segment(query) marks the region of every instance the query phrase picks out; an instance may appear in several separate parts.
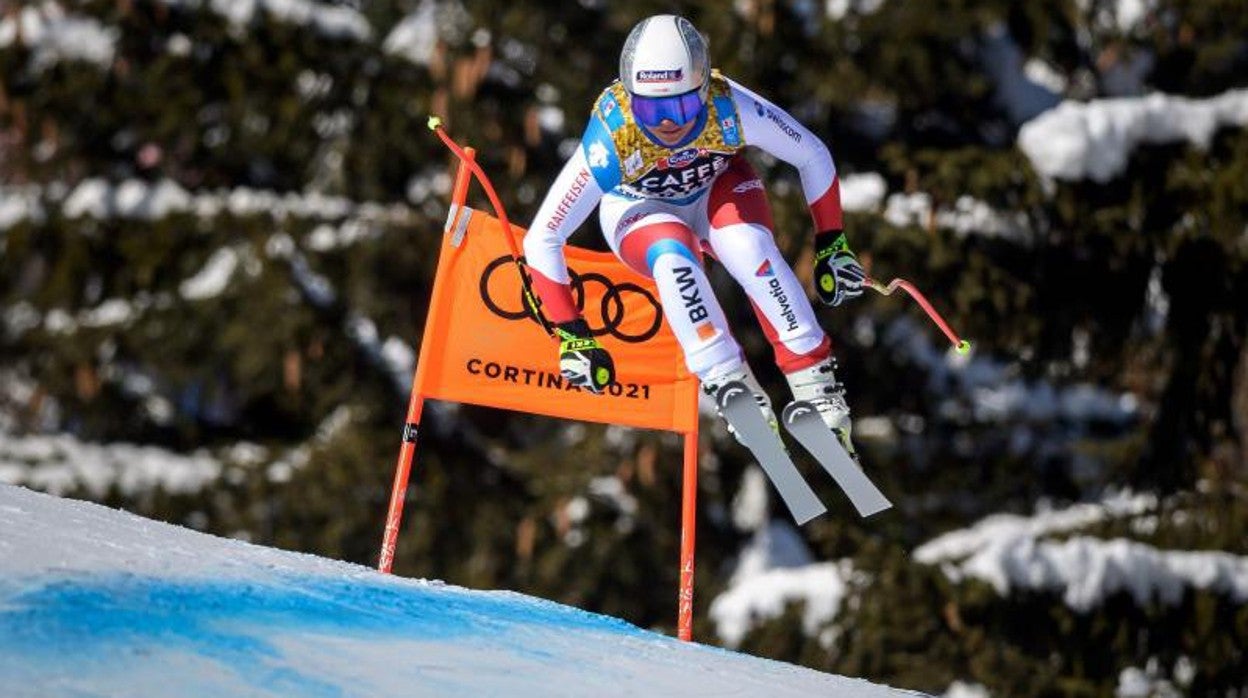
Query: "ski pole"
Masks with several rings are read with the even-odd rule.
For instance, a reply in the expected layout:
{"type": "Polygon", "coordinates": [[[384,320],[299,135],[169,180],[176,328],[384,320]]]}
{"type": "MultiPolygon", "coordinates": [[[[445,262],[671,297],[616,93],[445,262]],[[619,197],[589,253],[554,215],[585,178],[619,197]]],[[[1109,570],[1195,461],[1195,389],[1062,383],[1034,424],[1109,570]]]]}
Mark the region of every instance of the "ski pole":
{"type": "Polygon", "coordinates": [[[886,285],[872,278],[868,277],[865,282],[869,287],[883,295],[888,296],[900,288],[912,297],[921,306],[933,323],[938,326],[953,345],[958,354],[965,355],[971,350],[971,343],[959,337],[919,290],[907,280],[900,278],[895,278],[886,285]]]}
{"type": "Polygon", "coordinates": [[[511,256],[519,274],[525,302],[532,311],[539,324],[549,335],[553,336],[553,331],[549,322],[541,312],[514,238],[511,232],[511,226],[504,207],[487,175],[473,158],[468,157],[464,151],[445,131],[440,118],[436,116],[428,116],[427,125],[471,172],[481,184],[502,225],[511,256]]]}

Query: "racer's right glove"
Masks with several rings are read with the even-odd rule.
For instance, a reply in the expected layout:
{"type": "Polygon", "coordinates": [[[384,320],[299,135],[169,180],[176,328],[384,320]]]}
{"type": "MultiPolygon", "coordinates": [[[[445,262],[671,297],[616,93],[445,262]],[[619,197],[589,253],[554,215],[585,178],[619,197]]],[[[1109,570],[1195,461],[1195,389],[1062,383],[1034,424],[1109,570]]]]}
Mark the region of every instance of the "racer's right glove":
{"type": "Polygon", "coordinates": [[[570,385],[577,386],[596,394],[601,394],[615,379],[615,367],[609,352],[592,336],[585,320],[581,318],[557,324],[553,328],[555,334],[560,341],[559,356],[561,373],[570,385]]]}

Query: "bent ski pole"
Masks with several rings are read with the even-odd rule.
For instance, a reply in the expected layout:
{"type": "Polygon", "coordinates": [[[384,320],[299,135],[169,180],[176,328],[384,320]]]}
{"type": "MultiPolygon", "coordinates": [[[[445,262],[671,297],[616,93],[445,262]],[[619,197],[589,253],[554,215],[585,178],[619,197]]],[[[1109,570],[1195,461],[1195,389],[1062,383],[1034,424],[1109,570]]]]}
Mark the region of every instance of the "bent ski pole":
{"type": "Polygon", "coordinates": [[[464,150],[447,135],[438,116],[429,116],[427,123],[428,128],[436,133],[443,142],[472,173],[481,184],[502,225],[511,256],[519,274],[525,302],[532,311],[539,324],[549,335],[554,336],[551,325],[541,312],[514,238],[511,233],[511,226],[504,207],[486,174],[473,158],[468,157],[464,150]]]}
{"type": "Polygon", "coordinates": [[[867,278],[865,282],[869,287],[883,295],[888,296],[899,288],[905,291],[921,306],[933,323],[938,326],[953,345],[957,353],[965,355],[970,351],[972,345],[969,341],[960,338],[950,327],[941,315],[937,312],[926,298],[915,286],[905,279],[899,278],[894,279],[886,285],[872,278],[867,278]]]}

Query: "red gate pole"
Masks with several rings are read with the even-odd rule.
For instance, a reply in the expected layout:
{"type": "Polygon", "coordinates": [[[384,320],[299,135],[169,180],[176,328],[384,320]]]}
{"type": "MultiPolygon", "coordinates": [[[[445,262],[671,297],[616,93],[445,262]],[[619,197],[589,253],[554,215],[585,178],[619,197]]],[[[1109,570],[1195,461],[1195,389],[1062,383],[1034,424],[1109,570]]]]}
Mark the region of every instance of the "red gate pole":
{"type": "Polygon", "coordinates": [[[694,569],[696,534],[696,510],[698,467],[698,416],[695,389],[694,416],[692,429],[684,436],[684,455],[682,485],[681,552],[678,606],[678,639],[685,641],[692,641],[692,628],[694,581],[694,569]]]}
{"type": "MultiPolygon", "coordinates": [[[[407,414],[402,434],[402,441],[395,472],[387,517],[379,559],[378,568],[381,573],[391,573],[408,485],[409,474],[415,453],[418,428],[424,405],[422,364],[418,362],[412,384],[407,414]]],[[[444,234],[454,229],[460,217],[465,214],[464,206],[470,180],[470,169],[462,159],[457,170],[452,193],[450,214],[444,234]]],[[[441,314],[440,303],[431,302],[421,346],[427,346],[431,333],[436,331],[438,323],[434,315],[441,314]]],[[[468,161],[472,161],[475,151],[471,148],[465,148],[464,153],[468,161]]]]}

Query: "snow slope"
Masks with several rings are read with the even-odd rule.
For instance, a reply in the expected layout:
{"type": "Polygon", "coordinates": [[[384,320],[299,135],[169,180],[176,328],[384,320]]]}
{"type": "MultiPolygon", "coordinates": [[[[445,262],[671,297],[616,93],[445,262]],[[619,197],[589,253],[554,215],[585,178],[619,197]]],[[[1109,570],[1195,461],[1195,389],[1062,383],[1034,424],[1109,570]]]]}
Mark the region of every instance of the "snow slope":
{"type": "Polygon", "coordinates": [[[218,538],[97,506],[0,484],[0,695],[11,697],[164,696],[664,696],[837,696],[888,697],[914,694],[719,649],[679,641],[606,617],[510,592],[469,590],[440,583],[386,576],[360,566],[218,538]]]}

